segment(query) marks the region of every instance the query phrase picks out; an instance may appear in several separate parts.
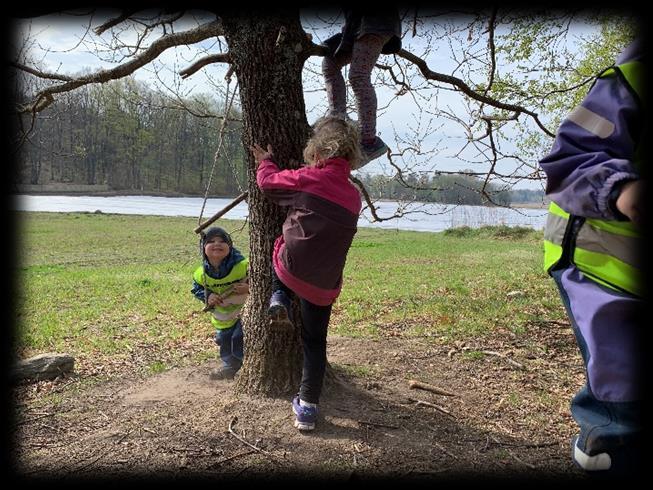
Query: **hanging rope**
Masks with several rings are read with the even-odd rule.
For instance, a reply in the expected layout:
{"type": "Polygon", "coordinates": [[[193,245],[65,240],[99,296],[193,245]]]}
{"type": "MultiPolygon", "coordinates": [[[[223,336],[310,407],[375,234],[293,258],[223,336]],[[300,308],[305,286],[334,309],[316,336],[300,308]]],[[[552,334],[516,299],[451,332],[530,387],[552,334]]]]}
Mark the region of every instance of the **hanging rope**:
{"type": "MultiPolygon", "coordinates": [[[[225,97],[225,112],[222,121],[220,130],[218,147],[214,156],[214,160],[207,184],[201,209],[198,219],[198,225],[200,225],[207,200],[215,168],[221,152],[224,140],[224,136],[226,127],[232,104],[236,94],[236,87],[234,90],[230,100],[229,95],[229,87],[231,79],[227,77],[227,85],[225,97]]],[[[196,229],[197,234],[204,228],[196,229]]],[[[240,189],[240,185],[236,179],[237,183],[240,189]]]]}
{"type": "MultiPolygon", "coordinates": [[[[236,93],[237,82],[231,97],[229,99],[229,87],[231,78],[227,76],[227,85],[225,97],[225,112],[223,117],[219,134],[219,140],[218,147],[215,154],[213,163],[207,184],[200,213],[198,219],[198,225],[194,231],[200,235],[200,248],[202,248],[202,243],[204,235],[203,230],[246,198],[248,192],[243,192],[237,177],[235,167],[229,158],[227,160],[232,168],[236,182],[241,193],[238,197],[223,209],[204,222],[202,224],[202,219],[213,177],[214,171],[222,149],[228,119],[236,93]]],[[[203,282],[205,306],[202,311],[205,312],[211,309],[208,304],[209,294],[206,279],[206,274],[203,274],[203,282]]],[[[201,253],[203,258],[203,249],[201,253]]]]}

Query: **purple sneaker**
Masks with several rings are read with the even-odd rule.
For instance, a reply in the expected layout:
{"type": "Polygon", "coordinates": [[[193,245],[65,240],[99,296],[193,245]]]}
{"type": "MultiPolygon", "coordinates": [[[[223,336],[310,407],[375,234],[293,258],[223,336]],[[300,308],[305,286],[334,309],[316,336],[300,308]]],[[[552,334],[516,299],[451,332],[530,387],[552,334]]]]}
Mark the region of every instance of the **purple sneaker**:
{"type": "Polygon", "coordinates": [[[291,313],[291,306],[290,301],[286,293],[282,290],[277,290],[272,293],[270,300],[268,311],[271,323],[281,326],[285,326],[292,327],[293,323],[291,313]]]}
{"type": "Polygon", "coordinates": [[[370,143],[361,142],[361,149],[366,163],[367,163],[379,157],[388,152],[389,148],[381,138],[375,136],[375,139],[370,143]]]}
{"type": "Polygon", "coordinates": [[[300,430],[314,430],[318,414],[318,407],[308,407],[300,405],[299,395],[296,395],[292,401],[292,408],[296,417],[293,425],[300,430]]]}

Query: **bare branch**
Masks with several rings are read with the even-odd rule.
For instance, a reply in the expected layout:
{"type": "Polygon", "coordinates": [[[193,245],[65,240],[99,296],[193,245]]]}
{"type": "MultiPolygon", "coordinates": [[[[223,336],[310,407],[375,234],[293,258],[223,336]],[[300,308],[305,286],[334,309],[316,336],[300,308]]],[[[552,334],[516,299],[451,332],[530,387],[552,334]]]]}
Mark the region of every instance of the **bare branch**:
{"type": "Polygon", "coordinates": [[[97,27],[93,30],[97,36],[103,34],[107,30],[115,26],[128,19],[132,15],[138,11],[138,9],[129,9],[124,11],[121,15],[112,19],[97,27]]]}
{"type": "Polygon", "coordinates": [[[358,187],[364,198],[366,202],[375,221],[383,221],[384,219],[379,217],[376,212],[376,208],[367,190],[362,182],[357,178],[353,176],[350,176],[350,180],[358,187]]]}
{"type": "MultiPolygon", "coordinates": [[[[453,86],[473,99],[483,103],[497,108],[515,112],[518,115],[522,113],[529,115],[544,132],[549,136],[553,138],[555,134],[548,130],[539,119],[538,115],[522,106],[502,102],[475,91],[462,80],[456,77],[435,72],[430,69],[425,60],[402,48],[396,55],[409,61],[416,65],[422,74],[427,79],[442,82],[453,86]]],[[[325,46],[311,43],[307,54],[310,56],[329,56],[329,49],[325,46]]]]}
{"type": "Polygon", "coordinates": [[[36,76],[43,79],[50,79],[68,82],[73,80],[73,78],[68,76],[45,72],[27,66],[17,62],[11,61],[10,65],[15,67],[21,70],[36,76]]]}
{"type": "Polygon", "coordinates": [[[39,92],[34,103],[31,108],[22,110],[22,112],[41,111],[44,107],[41,101],[55,94],[71,91],[81,86],[93,83],[103,83],[130,75],[138,69],[155,59],[164,51],[172,47],[196,43],[212,37],[220,36],[222,32],[220,21],[213,21],[193,29],[179,33],[165,35],[153,42],[142,54],[135,56],[128,62],[109,70],[103,70],[68,81],[62,84],[49,87],[39,92]]]}
{"type": "Polygon", "coordinates": [[[491,63],[489,79],[488,84],[485,90],[483,95],[487,95],[493,85],[496,68],[496,51],[494,39],[496,16],[498,8],[494,7],[488,24],[488,43],[490,47],[490,57],[491,63]]]}
{"type": "Polygon", "coordinates": [[[188,67],[180,71],[179,73],[182,79],[186,79],[205,66],[209,64],[222,62],[226,63],[230,63],[230,57],[228,53],[220,53],[207,56],[197,61],[188,67]]]}
{"type": "Polygon", "coordinates": [[[430,69],[425,61],[417,56],[401,48],[397,55],[413,63],[418,67],[425,78],[445,83],[452,85],[471,98],[500,109],[512,111],[529,115],[544,132],[552,138],[556,135],[549,131],[541,122],[537,114],[521,106],[517,105],[504,103],[497,100],[480,94],[472,89],[462,80],[456,77],[435,72],[430,69]]]}

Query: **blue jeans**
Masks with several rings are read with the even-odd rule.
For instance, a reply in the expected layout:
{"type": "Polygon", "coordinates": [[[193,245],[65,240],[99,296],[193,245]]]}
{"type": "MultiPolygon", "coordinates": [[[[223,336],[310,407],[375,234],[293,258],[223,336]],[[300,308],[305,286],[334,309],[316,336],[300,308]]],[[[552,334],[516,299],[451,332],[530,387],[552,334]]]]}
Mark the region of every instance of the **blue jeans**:
{"type": "Polygon", "coordinates": [[[643,406],[643,326],[640,322],[643,301],[631,295],[614,291],[587,278],[576,267],[551,272],[568,315],[584,362],[586,373],[586,384],[572,399],[571,412],[580,429],[576,446],[588,456],[604,453],[610,454],[611,462],[609,473],[629,475],[642,469],[643,459],[643,406]]]}
{"type": "Polygon", "coordinates": [[[237,371],[242,365],[244,355],[243,350],[243,332],[240,318],[235,325],[226,329],[216,329],[215,341],[218,346],[221,359],[224,367],[231,368],[237,371]]]}

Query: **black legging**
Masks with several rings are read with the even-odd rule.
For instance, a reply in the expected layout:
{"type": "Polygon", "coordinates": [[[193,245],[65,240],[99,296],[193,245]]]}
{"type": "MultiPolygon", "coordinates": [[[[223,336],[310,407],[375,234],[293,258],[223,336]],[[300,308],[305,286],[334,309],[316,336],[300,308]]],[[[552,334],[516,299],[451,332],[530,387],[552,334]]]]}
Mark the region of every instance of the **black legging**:
{"type": "MultiPolygon", "coordinates": [[[[300,297],[300,304],[302,323],[301,335],[303,347],[303,364],[302,379],[299,393],[300,399],[310,403],[319,403],[319,399],[322,389],[326,364],[327,330],[333,305],[324,306],[316,305],[300,297]]],[[[272,291],[282,290],[289,295],[293,292],[278,278],[273,267],[272,272],[272,291]]]]}

